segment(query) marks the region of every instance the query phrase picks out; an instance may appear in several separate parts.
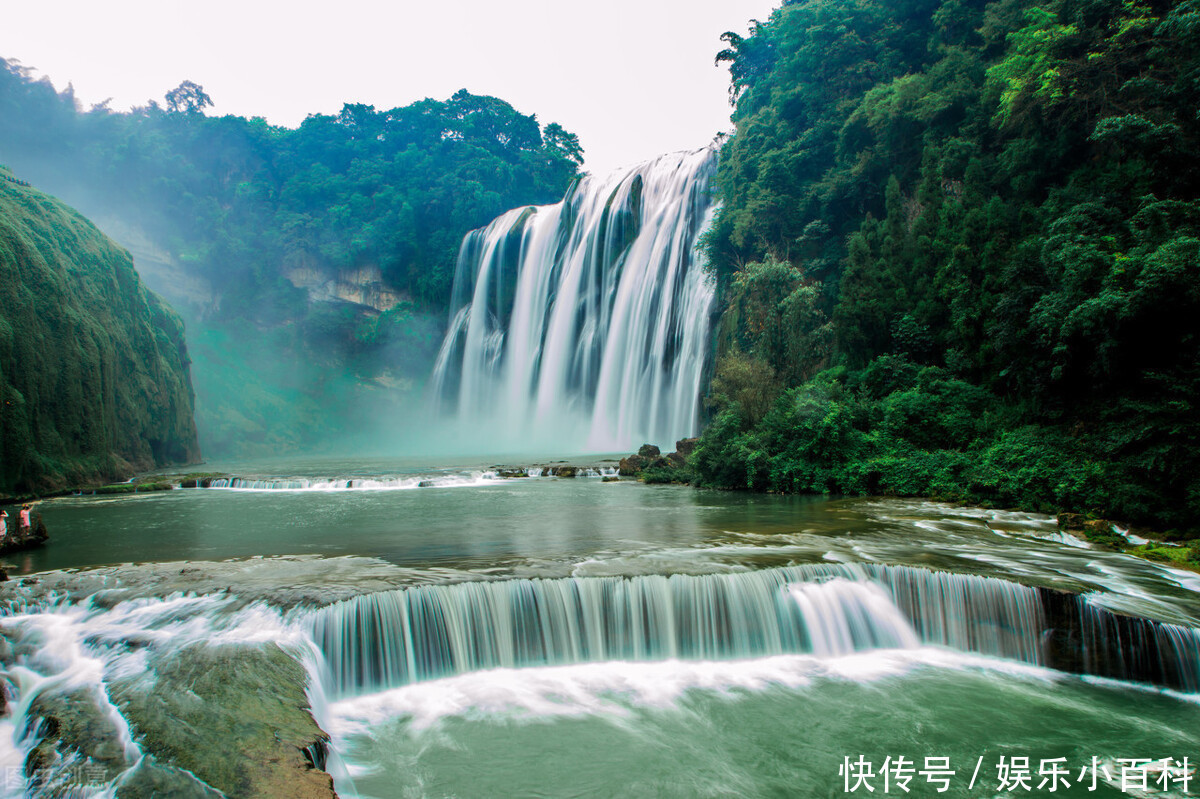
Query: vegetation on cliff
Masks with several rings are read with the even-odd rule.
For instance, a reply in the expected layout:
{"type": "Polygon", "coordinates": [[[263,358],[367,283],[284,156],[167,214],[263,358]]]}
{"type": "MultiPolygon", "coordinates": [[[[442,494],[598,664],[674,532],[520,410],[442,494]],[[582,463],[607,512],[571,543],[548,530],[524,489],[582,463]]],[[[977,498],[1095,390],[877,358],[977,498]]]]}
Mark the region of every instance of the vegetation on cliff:
{"type": "Polygon", "coordinates": [[[0,181],[0,464],[0,494],[32,493],[127,475],[132,471],[194,460],[199,457],[183,324],[169,307],[141,283],[128,255],[76,212],[35,189],[7,180],[0,181]]]}
{"type": "Polygon", "coordinates": [[[1194,100],[1200,87],[1200,11],[1194,2],[1126,0],[899,0],[804,0],[786,3],[744,37],[726,33],[737,131],[722,150],[718,183],[724,204],[707,245],[726,299],[712,395],[713,419],[692,461],[704,484],[765,490],[925,495],[1032,508],[1082,511],[1165,528],[1200,527],[1200,184],[1200,126],[1194,100]]]}
{"type": "Polygon", "coordinates": [[[185,316],[192,336],[199,424],[207,455],[309,449],[345,436],[361,418],[389,416],[381,407],[427,377],[440,338],[459,246],[465,233],[513,207],[559,200],[584,159],[577,137],[553,123],[544,125],[499,99],[460,91],[446,101],[427,99],[393,110],[348,103],[337,115],[313,114],[295,129],[274,126],[259,118],[205,116],[211,100],[201,87],[186,81],[158,102],[121,114],[103,106],[81,109],[70,89],[60,93],[16,62],[0,60],[0,158],[33,183],[62,197],[113,230],[144,241],[170,265],[162,278],[150,274],[148,260],[139,256],[139,270],[185,316]],[[384,296],[370,302],[321,289],[346,274],[352,290],[367,276],[384,296]]]}

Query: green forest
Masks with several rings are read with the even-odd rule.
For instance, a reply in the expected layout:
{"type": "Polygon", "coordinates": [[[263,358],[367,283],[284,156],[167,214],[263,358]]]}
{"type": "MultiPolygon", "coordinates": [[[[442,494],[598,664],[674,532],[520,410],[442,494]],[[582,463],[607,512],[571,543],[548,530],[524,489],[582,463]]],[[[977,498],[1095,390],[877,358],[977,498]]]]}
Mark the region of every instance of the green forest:
{"type": "Polygon", "coordinates": [[[103,105],[82,109],[70,88],[61,92],[17,62],[0,60],[0,162],[104,224],[113,219],[171,259],[192,289],[153,283],[184,317],[191,346],[201,440],[206,457],[320,448],[358,433],[377,439],[379,426],[358,423],[396,411],[425,378],[440,341],[459,246],[465,233],[517,205],[558,201],[577,174],[584,157],[577,137],[553,122],[545,125],[496,98],[460,91],[444,102],[429,99],[389,110],[347,103],[337,115],[312,114],[294,129],[270,125],[262,118],[205,115],[213,102],[201,86],[185,80],[162,99],[125,113],[103,105]],[[330,298],[315,298],[288,279],[289,272],[344,272],[365,268],[377,273],[392,295],[378,308],[330,298]]]}
{"type": "Polygon", "coordinates": [[[692,463],[702,485],[784,492],[917,495],[1039,510],[1077,510],[1167,529],[1194,530],[1200,517],[1200,279],[1200,3],[1127,0],[896,0],[807,0],[786,3],[743,35],[729,31],[716,61],[729,66],[736,132],[722,148],[719,171],[720,213],[706,243],[725,300],[709,402],[712,418],[692,463]]]}

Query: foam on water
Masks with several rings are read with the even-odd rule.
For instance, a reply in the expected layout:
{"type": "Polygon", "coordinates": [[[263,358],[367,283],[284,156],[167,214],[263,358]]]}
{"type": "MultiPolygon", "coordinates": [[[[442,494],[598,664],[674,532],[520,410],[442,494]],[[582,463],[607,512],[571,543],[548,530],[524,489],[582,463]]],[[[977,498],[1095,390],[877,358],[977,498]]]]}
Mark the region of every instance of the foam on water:
{"type": "Polygon", "coordinates": [[[1064,675],[1039,667],[932,647],[889,649],[831,657],[788,655],[732,661],[694,661],[672,660],[647,663],[623,661],[518,669],[491,669],[344,699],[331,704],[327,730],[336,740],[364,734],[399,719],[415,729],[428,729],[447,717],[501,716],[510,719],[531,721],[590,715],[627,716],[632,708],[668,708],[676,705],[689,691],[703,691],[729,695],[778,687],[799,690],[810,688],[819,680],[837,680],[869,683],[900,676],[920,667],[961,670],[982,670],[1042,681],[1062,680],[1064,675]]]}
{"type": "Polygon", "coordinates": [[[459,474],[429,474],[371,478],[259,478],[239,477],[215,479],[206,487],[210,490],[304,492],[384,491],[409,490],[423,488],[473,487],[492,484],[500,478],[495,471],[486,470],[459,474]]]}

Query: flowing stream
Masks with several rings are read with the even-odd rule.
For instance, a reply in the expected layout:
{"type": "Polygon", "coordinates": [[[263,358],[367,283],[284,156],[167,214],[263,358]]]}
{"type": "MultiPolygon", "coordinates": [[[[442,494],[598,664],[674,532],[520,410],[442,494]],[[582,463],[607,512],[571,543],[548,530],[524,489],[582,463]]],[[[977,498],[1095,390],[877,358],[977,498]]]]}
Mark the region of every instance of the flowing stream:
{"type": "MultiPolygon", "coordinates": [[[[2,589],[8,610],[0,619],[10,713],[0,722],[0,757],[9,796],[239,795],[226,739],[198,734],[223,706],[263,715],[264,687],[304,698],[324,734],[291,747],[331,774],[340,796],[708,796],[841,795],[843,758],[948,758],[956,773],[946,796],[996,796],[999,757],[1067,758],[1075,789],[1083,765],[1101,763],[1095,795],[1124,796],[1116,770],[1122,758],[1196,758],[1200,748],[1200,584],[1193,575],[1096,549],[1061,534],[1049,518],[912,501],[840,500],[743,495],[585,478],[501,477],[496,468],[315,461],[232,469],[239,482],[135,496],[66,498],[41,506],[55,542],[2,589]],[[987,784],[967,788],[978,761],[987,784]],[[37,755],[48,739],[58,743],[55,756],[37,755]]],[[[1169,771],[1167,789],[1144,796],[1187,796],[1169,771]]]]}

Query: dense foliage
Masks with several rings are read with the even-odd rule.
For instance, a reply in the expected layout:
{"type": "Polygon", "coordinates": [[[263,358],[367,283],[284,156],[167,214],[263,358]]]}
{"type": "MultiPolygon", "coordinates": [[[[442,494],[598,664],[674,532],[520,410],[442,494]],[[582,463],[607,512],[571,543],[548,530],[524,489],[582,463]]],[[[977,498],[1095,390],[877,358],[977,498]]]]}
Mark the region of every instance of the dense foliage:
{"type": "Polygon", "coordinates": [[[140,282],[127,252],[114,245],[79,214],[34,189],[19,185],[0,167],[0,495],[34,492],[118,477],[130,471],[195,460],[199,456],[182,322],[169,308],[140,282]]]}
{"type": "Polygon", "coordinates": [[[33,183],[71,202],[106,227],[111,223],[130,239],[147,239],[174,270],[154,284],[184,315],[192,334],[198,404],[207,453],[241,451],[256,439],[265,449],[314,445],[315,439],[344,431],[348,393],[360,398],[373,387],[414,383],[429,371],[462,237],[511,207],[559,200],[583,161],[578,139],[555,124],[542,125],[500,100],[460,91],[447,101],[425,100],[389,111],[347,103],[338,115],[311,115],[295,129],[272,126],[260,118],[204,116],[212,101],[199,85],[186,80],[158,103],[118,114],[103,106],[81,110],[70,89],[60,93],[18,64],[0,59],[0,159],[33,183]],[[380,305],[390,313],[297,288],[296,274],[322,280],[345,273],[374,275],[390,295],[380,305]]]}
{"type": "Polygon", "coordinates": [[[995,0],[802,0],[787,3],[744,37],[726,33],[737,129],[722,151],[719,184],[724,204],[708,243],[727,304],[711,401],[714,418],[694,459],[703,483],[768,490],[929,495],[1033,508],[1087,511],[1163,527],[1200,527],[1200,225],[1200,6],[1193,0],[995,0]]]}

